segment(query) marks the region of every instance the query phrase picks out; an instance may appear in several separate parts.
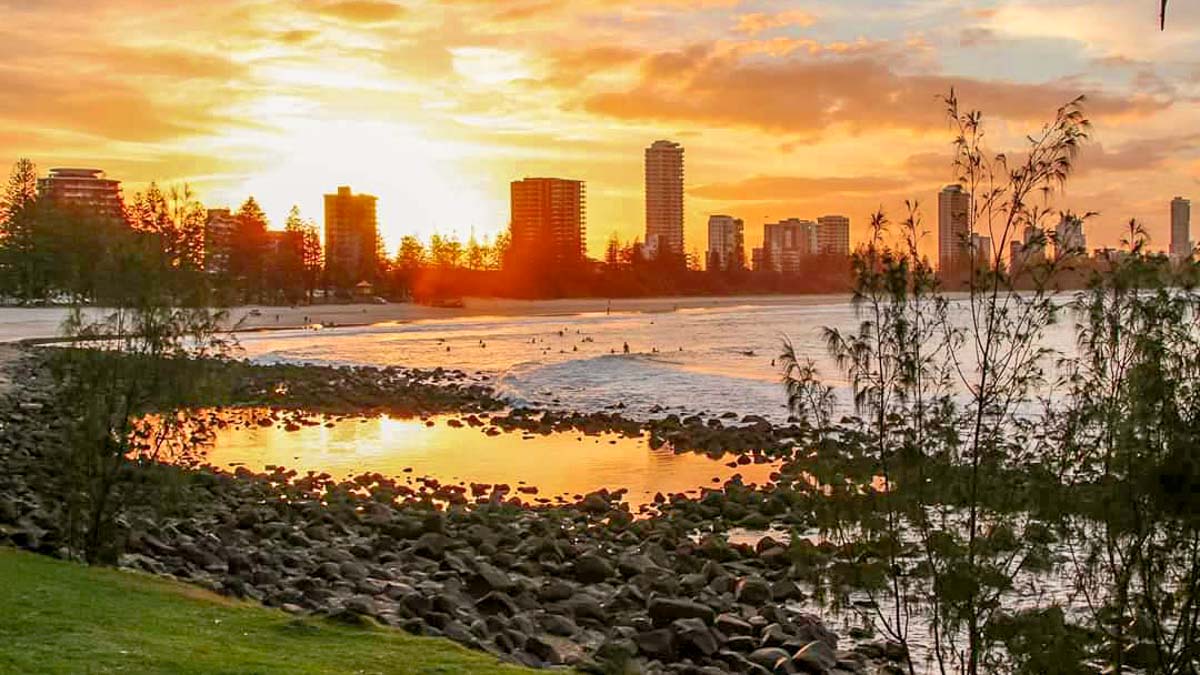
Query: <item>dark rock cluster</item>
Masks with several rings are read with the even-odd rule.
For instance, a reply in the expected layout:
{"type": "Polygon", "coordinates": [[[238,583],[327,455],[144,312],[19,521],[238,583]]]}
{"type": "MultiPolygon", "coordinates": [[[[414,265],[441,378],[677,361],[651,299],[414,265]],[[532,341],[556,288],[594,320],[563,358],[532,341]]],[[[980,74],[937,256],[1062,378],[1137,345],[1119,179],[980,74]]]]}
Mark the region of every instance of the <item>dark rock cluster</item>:
{"type": "MultiPolygon", "coordinates": [[[[128,506],[120,516],[121,566],[185,580],[224,594],[248,598],[295,613],[314,613],[349,622],[372,620],[418,634],[442,636],[509,661],[536,667],[571,666],[587,672],[710,673],[836,673],[897,672],[903,656],[893,644],[866,642],[840,649],[839,639],[817,617],[799,609],[806,592],[786,548],[768,538],[751,548],[697,539],[697,519],[745,506],[727,495],[743,491],[735,482],[697,502],[672,496],[652,518],[634,518],[619,493],[595,492],[572,504],[532,508],[514,506],[500,490],[478,495],[474,501],[447,500],[445,488],[427,480],[420,491],[378,474],[337,483],[322,474],[300,476],[281,468],[264,474],[177,469],[186,486],[177,509],[128,506]]],[[[65,557],[61,498],[52,493],[55,467],[45,454],[59,442],[49,380],[32,357],[14,366],[20,386],[0,407],[0,543],[65,557]]],[[[249,377],[242,386],[247,401],[303,391],[294,403],[327,397],[349,407],[406,405],[423,409],[458,406],[464,415],[493,408],[489,394],[451,383],[442,394],[425,374],[400,387],[403,372],[352,369],[329,389],[317,385],[314,375],[249,377]],[[383,397],[383,380],[417,398],[407,404],[383,397]]],[[[683,420],[667,420],[649,431],[665,437],[689,426],[683,420]]],[[[590,420],[567,415],[550,417],[550,426],[588,424],[590,420]]],[[[520,413],[506,418],[537,426],[543,421],[520,413]]],[[[609,430],[646,431],[615,420],[609,430]]],[[[765,439],[779,432],[758,426],[765,439]]]]}

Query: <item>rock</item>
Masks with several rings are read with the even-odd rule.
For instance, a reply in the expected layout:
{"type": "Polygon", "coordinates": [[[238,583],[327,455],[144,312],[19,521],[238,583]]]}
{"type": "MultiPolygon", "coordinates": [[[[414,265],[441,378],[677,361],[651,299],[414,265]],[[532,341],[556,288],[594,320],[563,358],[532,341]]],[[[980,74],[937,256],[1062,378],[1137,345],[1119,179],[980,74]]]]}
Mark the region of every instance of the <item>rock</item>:
{"type": "Polygon", "coordinates": [[[771,584],[771,596],[774,601],[779,602],[795,599],[803,599],[804,595],[796,583],[787,579],[782,579],[771,584]]]}
{"type": "Polygon", "coordinates": [[[344,606],[347,611],[364,616],[374,616],[378,614],[378,609],[376,603],[372,598],[365,596],[353,596],[346,601],[344,606]]]}
{"type": "Polygon", "coordinates": [[[726,641],[724,645],[725,649],[741,652],[749,652],[753,651],[759,647],[758,641],[752,637],[747,635],[731,636],[726,641]]]}
{"type": "Polygon", "coordinates": [[[632,638],[640,652],[653,659],[668,661],[673,660],[675,653],[675,635],[670,629],[662,628],[637,634],[632,638]]]}
{"type": "Polygon", "coordinates": [[[719,647],[718,641],[716,637],[703,620],[696,618],[677,619],[670,625],[675,633],[680,650],[686,652],[697,652],[705,656],[709,656],[715,653],[719,647]]]}
{"type": "Polygon", "coordinates": [[[514,585],[512,578],[507,574],[494,566],[484,562],[479,562],[476,566],[476,572],[479,577],[489,589],[506,592],[512,589],[514,585]]]}
{"type": "Polygon", "coordinates": [[[792,658],[792,663],[798,671],[820,675],[827,673],[837,665],[838,659],[835,651],[822,641],[813,641],[794,654],[792,658]]]}
{"type": "Polygon", "coordinates": [[[764,578],[757,576],[750,576],[740,580],[737,585],[735,595],[738,602],[753,606],[758,606],[771,600],[771,585],[764,578]]]}
{"type": "Polygon", "coordinates": [[[600,583],[613,576],[615,572],[611,564],[602,558],[592,553],[582,555],[575,561],[574,572],[576,579],[583,583],[600,583]]]}
{"type": "Polygon", "coordinates": [[[579,628],[570,618],[562,615],[554,614],[545,614],[540,621],[542,627],[547,633],[558,636],[569,637],[578,632],[579,628]]]}
{"type": "Polygon", "coordinates": [[[511,616],[517,614],[520,610],[514,601],[504,593],[493,591],[478,600],[475,604],[476,607],[481,613],[491,615],[501,614],[511,616]]]}
{"type": "Polygon", "coordinates": [[[726,635],[740,636],[743,635],[751,635],[754,630],[751,624],[734,615],[727,613],[722,613],[716,617],[714,624],[716,628],[726,635]]]}
{"type": "Polygon", "coordinates": [[[750,673],[754,675],[771,675],[771,670],[751,661],[745,656],[734,651],[726,650],[720,650],[716,657],[727,664],[732,672],[746,673],[750,673]]]}
{"type": "Polygon", "coordinates": [[[787,651],[777,647],[764,647],[751,652],[748,657],[751,662],[759,665],[771,672],[786,672],[786,669],[790,668],[791,656],[787,651]]]}
{"type": "Polygon", "coordinates": [[[361,563],[353,561],[347,561],[340,563],[339,570],[343,578],[353,581],[357,581],[365,579],[370,575],[366,566],[361,563]]]}
{"type": "Polygon", "coordinates": [[[550,579],[546,581],[538,592],[538,598],[544,602],[555,602],[569,599],[574,595],[575,589],[567,582],[557,579],[550,579]]]}
{"type": "Polygon", "coordinates": [[[585,496],[579,507],[586,512],[594,514],[602,514],[607,512],[611,509],[611,505],[605,497],[598,493],[592,493],[585,496]]]}
{"type": "Polygon", "coordinates": [[[714,611],[706,605],[691,600],[659,597],[650,600],[648,610],[651,618],[656,625],[666,625],[677,619],[694,618],[702,619],[706,623],[711,623],[715,617],[714,611]]]}
{"type": "Polygon", "coordinates": [[[525,649],[540,660],[551,665],[559,665],[565,661],[554,644],[549,641],[538,636],[531,636],[526,640],[525,649]]]}
{"type": "Polygon", "coordinates": [[[414,544],[412,550],[415,554],[432,559],[438,559],[442,558],[450,542],[446,536],[438,532],[426,532],[420,536],[414,544]]]}
{"type": "Polygon", "coordinates": [[[900,643],[888,641],[883,642],[883,653],[884,657],[894,662],[901,662],[906,660],[908,656],[908,650],[900,643]]]}
{"type": "Polygon", "coordinates": [[[589,596],[580,594],[570,599],[563,603],[564,608],[569,610],[573,615],[577,621],[584,620],[594,621],[601,624],[606,624],[609,620],[609,614],[597,600],[589,596]]]}

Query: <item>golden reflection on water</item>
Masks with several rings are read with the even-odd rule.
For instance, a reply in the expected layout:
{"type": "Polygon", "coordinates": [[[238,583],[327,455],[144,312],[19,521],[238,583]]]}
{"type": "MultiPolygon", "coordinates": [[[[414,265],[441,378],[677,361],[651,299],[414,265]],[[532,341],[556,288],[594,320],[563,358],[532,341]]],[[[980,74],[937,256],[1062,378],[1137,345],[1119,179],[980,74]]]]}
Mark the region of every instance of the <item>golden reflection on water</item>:
{"type": "Polygon", "coordinates": [[[258,472],[273,464],[301,472],[325,472],[340,479],[372,471],[396,478],[426,476],[450,484],[488,483],[538,487],[538,497],[572,496],[602,489],[628,488],[627,500],[633,508],[652,501],[655,494],[687,493],[697,495],[701,487],[717,487],[738,473],[745,483],[765,484],[777,464],[748,464],[730,468],[731,454],[718,461],[698,453],[675,453],[669,448],[652,449],[646,438],[627,438],[612,434],[589,436],[574,432],[533,435],[518,432],[489,436],[480,428],[448,426],[448,418],[433,418],[433,427],[418,419],[399,419],[384,416],[368,418],[345,418],[288,432],[283,426],[231,426],[217,430],[203,458],[217,468],[241,466],[258,472]]]}

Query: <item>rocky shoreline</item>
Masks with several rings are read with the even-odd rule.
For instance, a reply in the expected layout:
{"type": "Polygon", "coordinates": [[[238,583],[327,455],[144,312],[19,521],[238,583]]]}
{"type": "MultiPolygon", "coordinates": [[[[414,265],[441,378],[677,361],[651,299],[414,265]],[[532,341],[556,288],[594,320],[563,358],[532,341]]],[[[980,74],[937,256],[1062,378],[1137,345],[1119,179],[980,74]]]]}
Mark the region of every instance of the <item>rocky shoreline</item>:
{"type": "MultiPolygon", "coordinates": [[[[533,508],[515,505],[502,490],[492,489],[465,497],[457,487],[424,483],[431,489],[417,491],[376,473],[341,482],[279,469],[265,473],[155,468],[179,474],[185,507],[167,513],[145,506],[128,507],[122,517],[120,566],[176,578],[297,613],[316,613],[351,622],[373,620],[418,634],[442,636],[513,662],[535,667],[570,666],[586,672],[711,673],[897,673],[904,654],[888,642],[842,640],[799,606],[806,593],[797,548],[814,547],[804,540],[788,545],[766,537],[753,546],[730,544],[722,536],[695,536],[713,522],[766,525],[789,510],[786,491],[798,472],[786,462],[776,484],[753,490],[734,480],[696,500],[666,496],[651,517],[635,518],[619,492],[596,491],[571,504],[533,508]]],[[[732,451],[748,461],[790,457],[803,427],[775,427],[760,419],[665,418],[644,424],[610,413],[590,415],[508,409],[485,385],[458,371],[233,365],[234,395],[213,404],[346,413],[457,414],[467,423],[482,412],[500,432],[566,430],[650,434],[652,441],[703,452],[732,451]]],[[[46,455],[57,441],[62,411],[54,410],[51,380],[35,355],[7,363],[9,378],[21,384],[0,399],[0,543],[63,557],[60,504],[52,492],[54,468],[46,455]]]]}

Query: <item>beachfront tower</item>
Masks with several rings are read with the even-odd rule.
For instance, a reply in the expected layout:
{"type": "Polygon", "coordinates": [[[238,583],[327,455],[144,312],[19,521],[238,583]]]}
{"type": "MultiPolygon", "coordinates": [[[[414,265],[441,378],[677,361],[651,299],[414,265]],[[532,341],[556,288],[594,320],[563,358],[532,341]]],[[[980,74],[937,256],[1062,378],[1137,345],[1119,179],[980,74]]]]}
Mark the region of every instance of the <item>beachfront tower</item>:
{"type": "Polygon", "coordinates": [[[970,264],[971,240],[971,195],[959,184],[945,186],[940,192],[938,198],[938,237],[939,269],[943,274],[968,269],[970,264]]]}
{"type": "Polygon", "coordinates": [[[1190,239],[1190,200],[1177,196],[1172,200],[1170,208],[1170,226],[1171,230],[1170,249],[1170,258],[1177,260],[1191,259],[1192,254],[1192,243],[1190,239]]]}
{"type": "Polygon", "coordinates": [[[684,249],[684,149],[680,144],[665,140],[658,140],[645,150],[645,210],[646,220],[645,241],[648,253],[652,257],[667,254],[678,258],[682,264],[684,249]]]}
{"type": "Polygon", "coordinates": [[[527,267],[544,269],[547,265],[556,268],[578,266],[584,261],[586,250],[586,189],[583,181],[554,178],[535,177],[511,182],[511,258],[513,263],[527,267]]]}
{"type": "Polygon", "coordinates": [[[707,271],[730,271],[744,269],[744,224],[742,220],[726,215],[711,215],[708,222],[708,236],[707,271]]]}
{"type": "Polygon", "coordinates": [[[324,195],[325,234],[325,268],[327,279],[334,287],[345,290],[363,281],[372,282],[378,270],[377,249],[378,228],[376,214],[377,197],[364,194],[354,195],[350,187],[340,186],[336,193],[324,195]]]}

